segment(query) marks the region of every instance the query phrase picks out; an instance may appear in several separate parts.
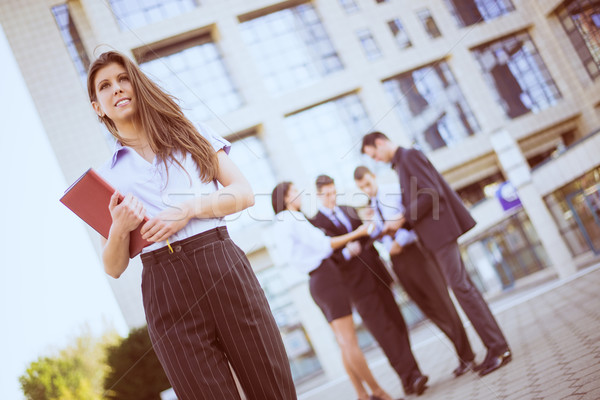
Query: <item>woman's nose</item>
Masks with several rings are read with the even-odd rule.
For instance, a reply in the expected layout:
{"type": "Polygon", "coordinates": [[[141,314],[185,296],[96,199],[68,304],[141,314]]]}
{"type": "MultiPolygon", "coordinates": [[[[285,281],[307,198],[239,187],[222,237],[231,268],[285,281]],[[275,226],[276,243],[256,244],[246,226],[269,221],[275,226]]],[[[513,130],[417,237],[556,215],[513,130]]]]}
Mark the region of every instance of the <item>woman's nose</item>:
{"type": "Polygon", "coordinates": [[[116,94],[122,92],[122,90],[119,84],[117,83],[115,83],[114,88],[114,93],[116,94]]]}

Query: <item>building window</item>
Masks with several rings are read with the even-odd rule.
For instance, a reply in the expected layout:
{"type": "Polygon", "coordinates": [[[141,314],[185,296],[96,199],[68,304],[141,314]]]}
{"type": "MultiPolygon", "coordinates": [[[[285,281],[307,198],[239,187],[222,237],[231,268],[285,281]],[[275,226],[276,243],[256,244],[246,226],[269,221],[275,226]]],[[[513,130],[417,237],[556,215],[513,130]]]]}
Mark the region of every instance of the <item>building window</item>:
{"type": "Polygon", "coordinates": [[[360,145],[363,135],[372,130],[372,124],[357,94],[350,94],[334,100],[329,101],[292,115],[285,118],[286,129],[301,162],[301,167],[312,181],[320,174],[327,174],[334,178],[341,194],[343,190],[355,190],[352,172],[355,167],[366,161],[360,154],[360,145]]]}
{"type": "Polygon", "coordinates": [[[120,27],[124,30],[136,28],[163,20],[185,13],[192,10],[197,7],[197,2],[193,0],[110,0],[111,7],[120,27]]]}
{"type": "Polygon", "coordinates": [[[551,264],[537,233],[524,210],[520,208],[509,213],[505,219],[487,229],[473,238],[460,244],[461,253],[467,269],[473,280],[481,286],[481,291],[485,293],[487,289],[481,276],[477,274],[473,276],[478,266],[495,270],[503,289],[513,288],[516,281],[541,270],[548,268],[551,264]]]}
{"type": "Polygon", "coordinates": [[[140,66],[144,72],[151,76],[166,90],[180,100],[186,115],[191,121],[204,121],[240,108],[244,103],[229,74],[217,45],[207,37],[195,39],[180,46],[175,45],[159,49],[155,49],[139,57],[140,66]]]}
{"type": "Polygon", "coordinates": [[[591,251],[600,255],[600,167],[596,167],[559,189],[544,198],[546,204],[559,228],[561,235],[565,240],[573,256],[577,256],[591,251]]]}
{"type": "Polygon", "coordinates": [[[429,9],[424,9],[417,12],[417,14],[430,38],[436,38],[441,36],[441,33],[429,9]]]}
{"type": "Polygon", "coordinates": [[[413,140],[424,152],[447,146],[455,145],[467,137],[473,135],[479,131],[479,126],[456,81],[446,62],[440,61],[433,64],[408,72],[399,75],[383,82],[384,87],[391,101],[409,132],[414,134],[413,140]]]}
{"type": "Polygon", "coordinates": [[[493,198],[500,184],[505,181],[504,176],[498,172],[471,184],[456,190],[457,194],[459,195],[465,206],[469,208],[486,199],[493,198]]]}
{"type": "Polygon", "coordinates": [[[478,47],[473,50],[484,72],[485,77],[495,94],[499,103],[503,106],[506,113],[510,118],[516,118],[531,111],[536,112],[554,105],[561,97],[560,93],[528,33],[524,32],[519,34],[501,39],[478,47]]]}
{"type": "Polygon", "coordinates": [[[600,76],[600,1],[596,0],[573,0],[567,2],[557,10],[557,15],[570,39],[590,77],[594,79],[600,76]]]}
{"type": "Polygon", "coordinates": [[[484,21],[488,21],[509,13],[515,10],[514,6],[510,0],[445,0],[450,10],[457,22],[459,26],[463,27],[472,25],[484,21]]]}
{"type": "Polygon", "coordinates": [[[271,203],[271,192],[277,183],[277,179],[265,146],[255,132],[252,132],[248,135],[236,135],[228,136],[227,139],[231,141],[232,147],[229,156],[242,172],[251,185],[255,196],[255,204],[251,207],[241,212],[226,217],[229,226],[232,231],[239,230],[260,222],[271,222],[273,218],[273,211],[271,203]]]}
{"type": "Polygon", "coordinates": [[[368,60],[373,60],[381,57],[382,53],[374,39],[369,29],[361,29],[356,32],[357,36],[368,60]]]}
{"type": "Polygon", "coordinates": [[[78,73],[83,81],[87,82],[87,72],[90,65],[90,61],[86,51],[81,40],[81,38],[70,14],[69,9],[67,4],[63,4],[52,7],[52,12],[68,51],[78,73]]]}
{"type": "Polygon", "coordinates": [[[355,0],[340,0],[340,4],[347,14],[351,14],[359,11],[360,10],[355,0]]]}
{"type": "Polygon", "coordinates": [[[388,25],[398,44],[400,49],[404,49],[408,48],[412,46],[412,44],[408,35],[401,22],[398,18],[388,21],[388,25]]]}
{"type": "Polygon", "coordinates": [[[314,7],[310,4],[300,4],[300,5],[271,13],[257,18],[251,19],[240,24],[242,36],[245,43],[249,48],[265,81],[266,86],[271,93],[278,94],[309,85],[334,72],[344,68],[334,48],[314,7]]]}

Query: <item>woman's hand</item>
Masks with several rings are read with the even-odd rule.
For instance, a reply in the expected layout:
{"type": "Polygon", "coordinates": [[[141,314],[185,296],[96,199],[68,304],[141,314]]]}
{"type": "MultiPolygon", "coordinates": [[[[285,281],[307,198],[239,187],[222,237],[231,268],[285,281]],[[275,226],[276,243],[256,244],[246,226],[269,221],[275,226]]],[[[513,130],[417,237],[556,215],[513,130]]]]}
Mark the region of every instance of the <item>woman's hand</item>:
{"type": "Polygon", "coordinates": [[[152,242],[160,242],[164,241],[185,227],[191,218],[192,214],[190,207],[192,206],[187,203],[183,203],[176,207],[171,207],[164,210],[156,216],[148,220],[142,227],[141,232],[143,239],[152,242]]]}
{"type": "Polygon", "coordinates": [[[372,222],[367,222],[369,223],[364,223],[360,226],[354,231],[357,237],[369,236],[375,227],[375,224],[372,222]]]}
{"type": "Polygon", "coordinates": [[[127,194],[119,205],[119,192],[115,191],[110,199],[109,205],[109,209],[112,219],[111,232],[128,233],[136,229],[143,220],[145,213],[144,205],[132,195],[127,194]]]}
{"type": "Polygon", "coordinates": [[[403,248],[398,242],[394,241],[393,242],[389,252],[390,256],[394,256],[399,254],[402,252],[403,248]]]}
{"type": "Polygon", "coordinates": [[[348,243],[345,247],[348,251],[351,257],[353,257],[357,256],[361,253],[362,247],[359,241],[353,241],[348,243]]]}

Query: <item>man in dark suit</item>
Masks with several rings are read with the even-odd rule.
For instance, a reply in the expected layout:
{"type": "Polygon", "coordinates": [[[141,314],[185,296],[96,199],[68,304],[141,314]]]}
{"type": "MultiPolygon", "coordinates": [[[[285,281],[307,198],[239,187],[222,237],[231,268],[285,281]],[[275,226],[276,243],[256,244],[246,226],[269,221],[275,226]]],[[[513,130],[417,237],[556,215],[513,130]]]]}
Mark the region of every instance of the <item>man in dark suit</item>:
{"type": "Polygon", "coordinates": [[[475,222],[459,197],[423,153],[415,149],[408,149],[395,145],[382,132],[371,132],[364,137],[361,150],[375,160],[392,164],[392,168],[398,173],[404,213],[386,224],[386,230],[393,233],[405,225],[410,229],[414,229],[425,249],[429,251],[445,277],[447,283],[487,349],[487,355],[481,364],[474,367],[482,376],[494,371],[507,363],[513,358],[504,336],[484,299],[471,280],[463,263],[457,242],[458,238],[474,226],[475,222]]]}
{"type": "MultiPolygon", "coordinates": [[[[459,359],[459,366],[452,372],[457,377],[464,374],[472,368],[475,357],[469,342],[466,332],[448,291],[444,276],[428,254],[422,249],[417,236],[414,231],[401,228],[397,231],[394,236],[386,235],[379,238],[389,252],[394,272],[405,291],[426,316],[448,337],[453,344],[459,359]]],[[[369,196],[374,219],[378,225],[385,223],[386,219],[396,217],[399,211],[403,209],[397,184],[389,184],[379,185],[374,174],[367,167],[359,166],[354,171],[355,182],[359,189],[369,196]]]]}
{"type": "MultiPolygon", "coordinates": [[[[390,363],[401,379],[405,393],[421,395],[426,388],[428,377],[422,374],[412,353],[405,321],[397,304],[390,286],[393,279],[381,261],[377,252],[368,237],[361,240],[358,254],[352,254],[344,249],[334,251],[332,258],[342,273],[343,281],[347,288],[350,299],[366,326],[380,346],[390,363]]],[[[325,175],[321,175],[316,180],[317,193],[321,203],[319,211],[311,221],[317,227],[324,231],[326,235],[334,237],[348,233],[360,226],[362,222],[354,208],[345,206],[338,207],[336,203],[336,191],[333,179],[325,175]]]]}

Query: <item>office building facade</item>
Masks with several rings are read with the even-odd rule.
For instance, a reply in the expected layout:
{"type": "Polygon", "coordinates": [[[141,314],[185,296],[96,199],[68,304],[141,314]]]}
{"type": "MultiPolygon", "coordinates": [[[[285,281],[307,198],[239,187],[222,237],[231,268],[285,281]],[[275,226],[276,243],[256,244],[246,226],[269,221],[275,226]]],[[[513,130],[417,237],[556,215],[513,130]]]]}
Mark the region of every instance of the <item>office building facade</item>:
{"type": "MultiPolygon", "coordinates": [[[[91,60],[101,52],[114,48],[132,57],[146,73],[179,99],[190,120],[206,123],[233,143],[231,156],[248,178],[257,194],[254,208],[230,217],[231,234],[248,255],[268,297],[286,344],[296,381],[300,382],[322,373],[331,378],[343,374],[331,331],[308,295],[305,278],[281,264],[271,230],[270,191],[279,180],[291,180],[304,190],[307,212],[315,212],[314,178],[324,172],[336,180],[341,201],[358,206],[366,203],[353,184],[352,173],[357,165],[368,163],[387,181],[396,179],[386,167],[375,165],[360,155],[360,138],[371,130],[381,130],[401,145],[417,147],[425,152],[469,206],[479,225],[460,240],[465,260],[477,284],[490,294],[541,273],[565,277],[597,259],[600,252],[600,61],[600,2],[596,0],[340,0],[286,1],[250,0],[5,0],[0,3],[0,19],[66,179],[71,182],[90,166],[99,167],[111,154],[112,140],[99,123],[88,102],[84,76],[91,60]]],[[[135,259],[122,278],[110,282],[128,323],[131,327],[145,324],[139,291],[141,264],[135,259]]],[[[403,310],[411,323],[421,318],[410,304],[403,310]]],[[[89,232],[97,247],[100,239],[89,232]]]]}

